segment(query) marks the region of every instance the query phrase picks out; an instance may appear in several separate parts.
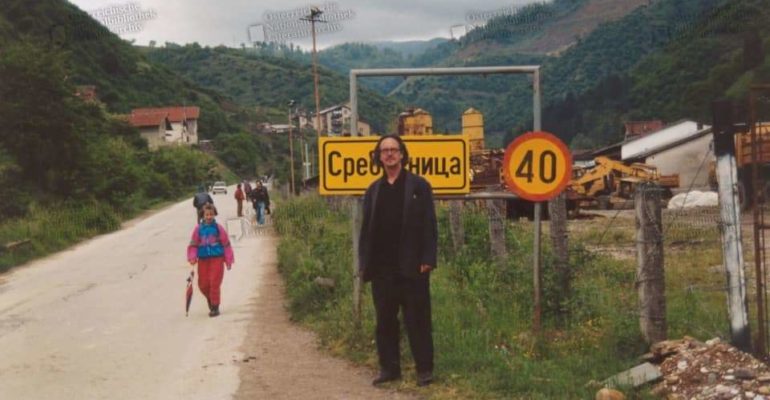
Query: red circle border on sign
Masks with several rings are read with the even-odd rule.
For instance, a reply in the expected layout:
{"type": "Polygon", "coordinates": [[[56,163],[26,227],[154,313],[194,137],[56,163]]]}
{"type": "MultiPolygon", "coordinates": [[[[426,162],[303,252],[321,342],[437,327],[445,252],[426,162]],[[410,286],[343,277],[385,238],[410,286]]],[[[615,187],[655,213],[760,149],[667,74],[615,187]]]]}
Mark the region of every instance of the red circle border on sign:
{"type": "Polygon", "coordinates": [[[528,132],[518,137],[508,145],[504,154],[503,165],[503,173],[505,182],[508,186],[508,190],[522,198],[532,201],[545,201],[549,200],[565,189],[571,178],[572,172],[572,158],[571,153],[565,144],[557,137],[549,132],[541,131],[535,131],[533,132],[528,132]],[[541,194],[531,194],[523,191],[515,185],[509,171],[510,159],[515,149],[524,142],[533,139],[542,139],[550,142],[560,149],[565,156],[567,169],[564,176],[555,188],[548,192],[541,194]]]}

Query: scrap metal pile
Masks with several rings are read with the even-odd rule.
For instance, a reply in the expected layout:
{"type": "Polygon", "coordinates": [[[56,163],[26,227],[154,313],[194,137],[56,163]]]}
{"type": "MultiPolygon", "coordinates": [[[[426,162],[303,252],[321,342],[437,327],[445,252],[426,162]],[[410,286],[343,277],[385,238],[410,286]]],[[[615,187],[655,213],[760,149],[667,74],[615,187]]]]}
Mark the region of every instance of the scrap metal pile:
{"type": "Polygon", "coordinates": [[[471,186],[474,191],[483,191],[491,187],[501,188],[502,184],[501,171],[505,151],[502,149],[486,149],[481,151],[472,153],[470,158],[471,166],[471,186]]]}
{"type": "Polygon", "coordinates": [[[717,338],[709,340],[704,343],[687,336],[682,339],[659,342],[652,346],[651,351],[647,356],[652,362],[660,362],[659,367],[663,379],[652,389],[653,393],[669,400],[712,399],[746,399],[759,400],[770,399],[770,368],[764,363],[717,338]]]}

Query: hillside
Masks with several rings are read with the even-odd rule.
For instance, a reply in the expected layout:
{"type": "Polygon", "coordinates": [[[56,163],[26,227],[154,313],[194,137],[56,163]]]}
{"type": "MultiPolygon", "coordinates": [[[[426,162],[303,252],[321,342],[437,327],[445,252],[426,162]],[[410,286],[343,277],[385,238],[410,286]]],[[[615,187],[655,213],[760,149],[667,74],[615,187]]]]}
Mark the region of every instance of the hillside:
{"type": "MultiPolygon", "coordinates": [[[[183,46],[168,44],[162,48],[146,49],[147,56],[155,62],[161,64],[204,87],[227,93],[241,105],[272,109],[276,111],[272,119],[281,118],[272,122],[285,123],[287,102],[292,99],[296,100],[301,108],[311,111],[315,109],[312,69],[307,65],[289,58],[279,58],[248,49],[234,49],[223,47],[203,48],[195,44],[183,46]]],[[[363,90],[360,94],[360,114],[363,119],[371,123],[375,132],[385,132],[395,119],[400,108],[395,100],[387,99],[371,91],[363,90]]],[[[349,100],[349,82],[347,76],[325,68],[319,68],[321,109],[349,100]]]]}
{"type": "Polygon", "coordinates": [[[31,41],[44,48],[65,53],[69,59],[69,82],[75,85],[95,85],[100,100],[106,105],[109,112],[128,113],[132,108],[176,104],[195,104],[202,108],[199,131],[203,137],[211,138],[222,132],[235,131],[235,126],[229,122],[220,105],[225,99],[221,94],[198,87],[161,66],[153,64],[133,49],[130,43],[122,40],[92,19],[86,13],[66,1],[43,0],[31,2],[20,0],[6,0],[0,12],[0,35],[0,45],[23,40],[31,41]]]}
{"type": "MultiPolygon", "coordinates": [[[[529,60],[520,53],[495,56],[486,55],[469,59],[460,65],[513,65],[531,61],[542,66],[543,103],[545,108],[579,96],[598,87],[608,77],[628,74],[644,58],[662,50],[682,33],[693,28],[697,22],[708,17],[715,7],[725,2],[716,0],[659,0],[646,7],[640,7],[617,21],[602,24],[571,47],[557,56],[530,56],[529,60]]],[[[485,114],[488,130],[492,132],[507,132],[509,140],[513,131],[519,132],[531,128],[531,88],[525,79],[491,77],[484,79],[470,78],[452,79],[452,98],[462,98],[465,103],[473,104],[485,114]]],[[[447,115],[448,107],[444,96],[450,81],[445,78],[424,78],[403,83],[393,95],[410,104],[418,104],[432,112],[441,126],[455,124],[459,119],[456,108],[452,114],[447,115]]],[[[601,122],[607,127],[614,127],[617,134],[623,126],[617,120],[601,122]]],[[[569,142],[578,132],[568,130],[556,132],[569,142]]],[[[476,29],[476,35],[483,36],[486,29],[500,30],[498,25],[476,29]]],[[[586,132],[589,137],[593,134],[586,132]]]]}
{"type": "MultiPolygon", "coordinates": [[[[319,63],[324,66],[335,71],[340,74],[345,75],[352,69],[377,68],[397,68],[410,67],[412,59],[419,53],[412,53],[408,55],[390,46],[380,46],[362,43],[346,43],[325,49],[319,53],[319,63]]],[[[381,78],[364,78],[360,80],[361,85],[371,89],[383,95],[389,93],[404,80],[400,77],[383,77],[381,78]]]]}
{"type": "Polygon", "coordinates": [[[648,4],[650,0],[587,0],[585,1],[555,1],[550,8],[537,5],[530,10],[522,9],[520,14],[493,19],[479,33],[473,32],[464,41],[462,48],[454,58],[458,59],[486,55],[490,52],[510,52],[554,55],[574,45],[579,39],[588,35],[602,24],[619,20],[639,7],[648,4]],[[505,45],[496,48],[489,43],[495,43],[505,45]]]}
{"type": "Polygon", "coordinates": [[[577,137],[577,148],[620,140],[621,122],[628,120],[660,119],[670,122],[687,117],[709,124],[711,120],[710,103],[721,97],[731,98],[744,104],[749,84],[770,82],[770,30],[767,25],[770,14],[762,0],[734,0],[701,16],[676,33],[675,39],[666,47],[645,57],[626,73],[606,77],[582,95],[569,95],[544,110],[545,126],[557,132],[567,133],[567,137],[577,137]]]}
{"type": "MultiPolygon", "coordinates": [[[[472,30],[460,40],[433,39],[426,41],[355,43],[347,43],[329,48],[319,52],[319,62],[327,67],[343,74],[354,68],[424,67],[450,65],[460,65],[481,58],[488,60],[498,59],[509,60],[511,53],[528,53],[527,59],[539,59],[533,56],[554,52],[571,46],[579,36],[587,34],[601,23],[621,17],[646,0],[555,0],[548,3],[537,3],[523,7],[515,14],[491,19],[485,26],[472,30]]],[[[410,78],[405,81],[400,78],[365,79],[361,83],[381,93],[398,94],[399,86],[422,78],[410,78]]]]}
{"type": "Polygon", "coordinates": [[[400,41],[393,41],[371,42],[369,44],[381,50],[392,50],[403,55],[403,56],[407,58],[415,56],[448,41],[447,39],[441,38],[436,38],[428,40],[400,41]]]}
{"type": "Polygon", "coordinates": [[[152,107],[186,104],[200,106],[201,112],[198,128],[201,138],[217,138],[217,150],[231,169],[246,176],[268,167],[282,178],[288,164],[284,141],[277,137],[259,137],[246,134],[246,127],[254,124],[254,112],[237,106],[223,94],[200,86],[149,60],[132,46],[107,30],[82,11],[64,0],[21,1],[7,0],[0,10],[0,148],[0,183],[10,197],[12,203],[0,211],[0,216],[22,216],[66,203],[129,215],[159,201],[185,195],[203,182],[224,177],[214,158],[188,148],[169,148],[150,153],[138,132],[120,116],[135,107],[152,107]],[[97,101],[85,101],[75,95],[77,85],[96,85],[97,101]],[[233,146],[243,149],[254,149],[250,154],[243,154],[232,151],[233,146]]]}

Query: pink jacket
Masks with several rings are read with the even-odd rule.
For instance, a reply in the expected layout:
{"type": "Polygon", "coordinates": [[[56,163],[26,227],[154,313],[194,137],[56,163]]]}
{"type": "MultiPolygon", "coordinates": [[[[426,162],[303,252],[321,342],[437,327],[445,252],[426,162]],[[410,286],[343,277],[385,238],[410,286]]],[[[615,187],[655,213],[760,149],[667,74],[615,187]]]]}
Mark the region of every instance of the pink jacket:
{"type": "MultiPolygon", "coordinates": [[[[224,261],[227,266],[234,264],[234,255],[228,235],[224,227],[217,223],[217,227],[219,234],[219,239],[224,251],[224,261]]],[[[202,239],[199,234],[200,225],[197,225],[193,231],[190,243],[187,248],[187,258],[189,262],[197,262],[198,256],[198,246],[203,244],[202,239]]]]}

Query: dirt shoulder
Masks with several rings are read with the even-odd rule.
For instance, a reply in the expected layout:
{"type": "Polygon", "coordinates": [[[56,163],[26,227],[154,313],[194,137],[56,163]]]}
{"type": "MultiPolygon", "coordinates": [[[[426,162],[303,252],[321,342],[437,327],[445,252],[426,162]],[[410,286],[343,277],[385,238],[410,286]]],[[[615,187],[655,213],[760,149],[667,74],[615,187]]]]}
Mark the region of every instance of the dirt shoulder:
{"type": "MultiPolygon", "coordinates": [[[[419,399],[414,395],[397,392],[393,389],[374,388],[370,383],[377,371],[356,366],[344,360],[334,358],[319,351],[314,333],[291,322],[284,306],[284,283],[277,269],[275,250],[266,255],[261,270],[261,285],[255,298],[256,307],[241,351],[244,355],[240,371],[240,386],[233,399],[237,400],[272,399],[419,399]]],[[[278,240],[271,238],[272,243],[268,248],[275,249],[278,240]]]]}

